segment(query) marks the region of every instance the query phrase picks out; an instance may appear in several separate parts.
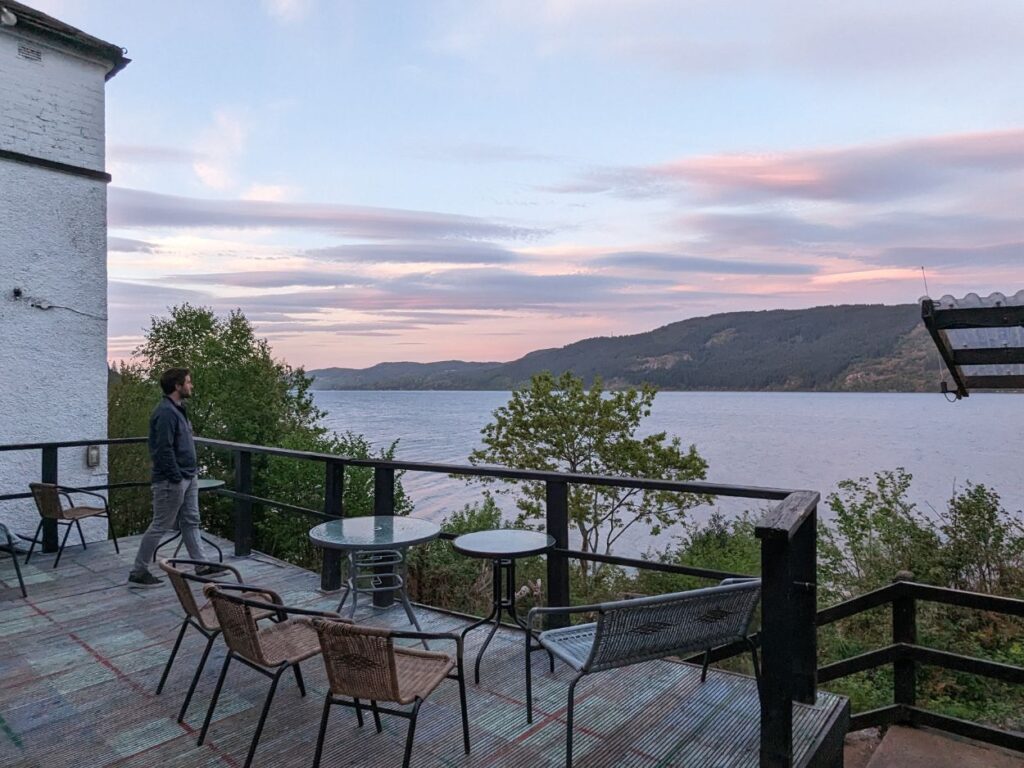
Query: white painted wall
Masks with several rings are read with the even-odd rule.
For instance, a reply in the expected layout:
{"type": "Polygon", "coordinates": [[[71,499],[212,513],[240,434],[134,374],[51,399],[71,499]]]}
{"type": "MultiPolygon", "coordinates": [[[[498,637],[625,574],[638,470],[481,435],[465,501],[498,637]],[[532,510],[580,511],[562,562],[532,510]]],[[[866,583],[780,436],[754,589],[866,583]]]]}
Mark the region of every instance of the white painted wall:
{"type": "MultiPolygon", "coordinates": [[[[0,444],[99,438],[106,437],[106,194],[105,183],[0,158],[0,444]],[[30,306],[34,299],[54,306],[45,310],[30,306]],[[16,286],[24,292],[21,300],[13,297],[16,286]]],[[[0,148],[94,170],[104,169],[104,78],[108,67],[36,40],[15,28],[0,27],[0,148]],[[42,61],[31,61],[19,56],[19,43],[41,51],[42,61]]],[[[25,492],[29,482],[40,478],[41,452],[0,453],[0,493],[25,492]]],[[[61,450],[58,479],[72,486],[106,483],[106,449],[99,467],[88,469],[83,448],[61,450]]],[[[15,531],[31,536],[39,520],[33,504],[29,501],[0,503],[0,519],[15,531]]],[[[106,537],[105,521],[93,520],[85,527],[89,539],[106,537]]]]}

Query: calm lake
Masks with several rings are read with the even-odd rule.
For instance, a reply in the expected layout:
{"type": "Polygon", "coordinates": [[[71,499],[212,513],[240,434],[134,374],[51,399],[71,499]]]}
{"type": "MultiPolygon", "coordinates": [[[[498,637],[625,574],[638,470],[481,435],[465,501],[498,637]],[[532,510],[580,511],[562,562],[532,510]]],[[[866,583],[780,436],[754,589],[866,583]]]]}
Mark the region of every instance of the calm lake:
{"type": "MultiPolygon", "coordinates": [[[[951,404],[939,394],[809,393],[658,393],[651,416],[643,425],[644,434],[663,430],[695,445],[709,464],[708,479],[715,482],[817,490],[825,497],[843,480],[901,466],[913,474],[912,497],[923,511],[944,506],[953,489],[968,480],[985,484],[999,492],[1008,510],[1024,508],[1024,395],[982,394],[951,404]]],[[[495,409],[507,402],[508,392],[388,391],[316,391],[315,403],[328,413],[327,424],[335,430],[362,433],[377,447],[398,440],[397,459],[464,464],[470,451],[479,445],[480,431],[495,409]]],[[[479,488],[443,475],[407,473],[401,481],[415,504],[415,514],[437,520],[479,498],[479,488]]],[[[616,549],[622,554],[633,554],[669,544],[670,531],[655,541],[638,529],[616,549]]],[[[719,500],[714,506],[728,513],[757,508],[756,502],[719,500]]],[[[696,520],[705,519],[711,507],[692,511],[696,520]]]]}

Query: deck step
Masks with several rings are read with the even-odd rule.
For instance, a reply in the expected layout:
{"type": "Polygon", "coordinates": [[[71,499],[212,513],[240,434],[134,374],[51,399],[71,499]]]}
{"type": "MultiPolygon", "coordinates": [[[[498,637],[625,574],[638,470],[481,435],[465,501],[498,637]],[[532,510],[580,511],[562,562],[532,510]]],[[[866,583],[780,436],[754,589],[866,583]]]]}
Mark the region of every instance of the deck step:
{"type": "Polygon", "coordinates": [[[950,737],[931,730],[895,726],[890,728],[867,764],[867,768],[1024,768],[1024,755],[950,737]]]}

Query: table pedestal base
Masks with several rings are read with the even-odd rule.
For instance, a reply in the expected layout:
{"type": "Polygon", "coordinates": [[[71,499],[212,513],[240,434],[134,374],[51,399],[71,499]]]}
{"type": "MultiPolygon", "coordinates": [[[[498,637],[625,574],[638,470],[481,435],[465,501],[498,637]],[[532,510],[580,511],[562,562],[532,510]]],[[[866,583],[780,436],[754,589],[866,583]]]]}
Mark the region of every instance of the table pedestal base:
{"type": "MultiPolygon", "coordinates": [[[[349,611],[349,618],[354,618],[359,593],[397,592],[410,623],[421,633],[422,629],[409,601],[405,585],[405,560],[401,550],[376,550],[372,551],[348,551],[348,576],[343,586],[344,591],[336,612],[341,613],[343,607],[351,594],[352,601],[349,611]],[[383,566],[388,568],[380,573],[374,571],[383,566]],[[402,573],[397,572],[396,567],[400,568],[402,573]]],[[[424,647],[429,649],[428,641],[422,640],[424,647]]]]}
{"type": "MultiPolygon", "coordinates": [[[[480,666],[483,655],[501,623],[502,612],[506,613],[513,620],[515,624],[532,636],[531,631],[518,615],[515,608],[515,559],[493,559],[492,564],[492,609],[488,616],[466,627],[461,634],[464,641],[469,632],[493,621],[493,625],[477,655],[474,668],[474,678],[477,685],[480,681],[480,666]]],[[[549,653],[551,671],[554,672],[554,657],[549,653]]]]}

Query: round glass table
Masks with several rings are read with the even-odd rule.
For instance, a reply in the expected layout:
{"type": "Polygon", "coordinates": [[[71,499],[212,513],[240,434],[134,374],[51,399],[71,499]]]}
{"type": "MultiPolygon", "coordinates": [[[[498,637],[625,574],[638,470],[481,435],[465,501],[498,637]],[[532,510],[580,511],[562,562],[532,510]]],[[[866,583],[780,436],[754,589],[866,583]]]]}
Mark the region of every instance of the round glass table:
{"type": "MultiPolygon", "coordinates": [[[[225,481],[214,478],[200,478],[197,480],[198,490],[200,493],[221,488],[225,486],[225,481]]],[[[154,552],[153,561],[155,562],[157,558],[157,553],[160,549],[176,540],[180,540],[181,535],[180,529],[171,536],[159,544],[154,552]]],[[[202,541],[216,550],[218,554],[218,561],[223,563],[223,551],[215,542],[201,535],[202,541]]],[[[176,558],[182,545],[180,541],[175,550],[174,555],[176,558]]]]}
{"type": "Polygon", "coordinates": [[[440,528],[436,523],[420,518],[404,516],[367,516],[331,520],[320,524],[309,531],[310,540],[315,546],[344,552],[348,559],[348,572],[342,597],[336,610],[340,613],[350,594],[353,600],[349,610],[349,618],[355,615],[359,593],[397,592],[410,622],[418,631],[422,631],[408,598],[406,587],[406,572],[404,550],[411,546],[432,541],[440,535],[440,528]]]}
{"type": "MultiPolygon", "coordinates": [[[[453,540],[452,545],[457,552],[472,557],[492,560],[492,610],[488,616],[472,624],[462,631],[463,641],[468,632],[492,621],[494,624],[478,653],[475,663],[475,682],[479,684],[481,658],[500,625],[502,612],[506,612],[519,627],[529,633],[529,629],[516,613],[515,604],[515,559],[541,554],[554,547],[555,541],[552,536],[540,532],[510,529],[497,529],[476,532],[462,535],[453,540]],[[504,572],[504,595],[501,590],[504,572]]],[[[552,671],[554,661],[551,656],[552,671]]]]}

